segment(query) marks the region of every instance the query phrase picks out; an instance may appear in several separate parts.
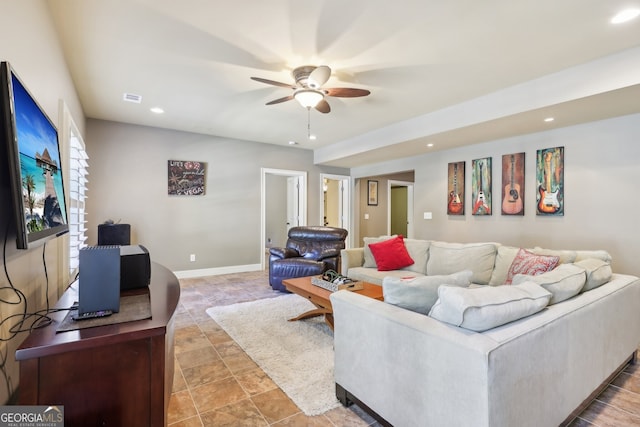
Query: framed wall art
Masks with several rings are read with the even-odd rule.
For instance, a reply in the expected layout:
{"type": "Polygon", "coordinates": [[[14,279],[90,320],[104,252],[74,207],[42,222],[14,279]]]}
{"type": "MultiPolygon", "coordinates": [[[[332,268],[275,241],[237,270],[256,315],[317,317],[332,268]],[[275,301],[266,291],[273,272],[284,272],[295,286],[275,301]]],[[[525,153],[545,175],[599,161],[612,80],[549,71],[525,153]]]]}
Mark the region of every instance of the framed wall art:
{"type": "Polygon", "coordinates": [[[367,204],[370,206],[377,206],[378,204],[378,181],[376,180],[368,180],[367,182],[368,186],[367,195],[367,204]]]}
{"type": "Polygon", "coordinates": [[[182,195],[197,196],[205,194],[205,182],[206,162],[190,161],[168,160],[168,195],[182,195]]]}
{"type": "Polygon", "coordinates": [[[554,147],[545,149],[537,150],[536,157],[536,177],[538,189],[536,196],[536,207],[537,215],[551,215],[560,216],[564,215],[564,147],[554,147]]]}
{"type": "Polygon", "coordinates": [[[487,157],[487,158],[472,160],[472,194],[473,206],[472,215],[491,215],[492,211],[492,196],[491,192],[492,184],[491,180],[492,172],[492,157],[487,157]]]}
{"type": "Polygon", "coordinates": [[[524,215],[524,194],[525,188],[524,184],[525,170],[525,152],[509,154],[502,156],[502,200],[501,211],[502,215],[524,215]]]}
{"type": "Polygon", "coordinates": [[[463,161],[450,163],[448,165],[448,186],[447,215],[464,215],[465,185],[465,162],[463,161]]]}

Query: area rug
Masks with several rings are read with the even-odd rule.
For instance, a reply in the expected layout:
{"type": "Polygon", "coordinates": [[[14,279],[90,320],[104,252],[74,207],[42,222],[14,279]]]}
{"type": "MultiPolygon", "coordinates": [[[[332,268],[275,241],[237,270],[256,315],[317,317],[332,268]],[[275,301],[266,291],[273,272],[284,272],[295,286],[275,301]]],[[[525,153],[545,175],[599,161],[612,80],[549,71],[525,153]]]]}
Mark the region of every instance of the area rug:
{"type": "Polygon", "coordinates": [[[306,299],[293,293],[281,296],[249,302],[210,308],[206,311],[242,348],[306,415],[312,416],[321,414],[340,405],[335,396],[335,387],[333,371],[334,362],[333,341],[333,333],[321,317],[292,322],[287,320],[316,307],[306,299]]]}

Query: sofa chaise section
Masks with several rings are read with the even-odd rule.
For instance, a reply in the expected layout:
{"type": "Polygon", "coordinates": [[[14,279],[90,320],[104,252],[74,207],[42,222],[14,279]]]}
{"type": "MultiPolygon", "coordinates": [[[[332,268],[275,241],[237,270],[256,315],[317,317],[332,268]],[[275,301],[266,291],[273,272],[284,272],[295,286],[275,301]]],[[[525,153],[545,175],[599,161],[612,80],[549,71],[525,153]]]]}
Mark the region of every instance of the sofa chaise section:
{"type": "Polygon", "coordinates": [[[567,419],[606,380],[635,353],[640,343],[640,279],[615,273],[609,283],[547,308],[536,314],[481,333],[446,324],[427,316],[345,291],[335,292],[331,297],[334,315],[335,378],[338,396],[345,405],[353,397],[395,427],[414,426],[557,426],[567,419]]]}

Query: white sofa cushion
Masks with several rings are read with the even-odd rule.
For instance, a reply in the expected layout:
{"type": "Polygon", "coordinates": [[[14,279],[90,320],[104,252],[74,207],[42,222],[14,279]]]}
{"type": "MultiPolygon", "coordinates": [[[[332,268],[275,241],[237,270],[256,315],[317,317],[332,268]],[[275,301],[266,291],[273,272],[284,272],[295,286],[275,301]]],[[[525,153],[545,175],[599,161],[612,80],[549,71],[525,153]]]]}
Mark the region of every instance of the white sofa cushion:
{"type": "Polygon", "coordinates": [[[430,311],[429,316],[446,323],[475,331],[480,332],[532,315],[547,306],[552,294],[541,286],[533,282],[525,282],[518,285],[487,286],[474,288],[468,288],[441,286],[438,290],[439,298],[430,311]]]}
{"type": "Polygon", "coordinates": [[[437,275],[446,275],[465,270],[471,270],[473,274],[471,281],[474,283],[485,285],[489,283],[494,267],[497,251],[497,244],[489,242],[483,243],[450,243],[437,241],[433,241],[430,246],[426,272],[428,276],[437,275]]]}
{"type": "Polygon", "coordinates": [[[608,263],[611,263],[612,259],[611,255],[607,251],[603,250],[576,250],[576,257],[574,261],[575,262],[581,261],[587,259],[594,258],[602,260],[608,263]]]}
{"type": "Polygon", "coordinates": [[[405,246],[410,256],[414,260],[414,264],[404,268],[402,270],[410,271],[422,274],[426,274],[426,268],[429,255],[430,241],[426,240],[410,239],[405,238],[404,241],[405,246]]]}
{"type": "Polygon", "coordinates": [[[504,285],[506,280],[509,269],[520,248],[516,247],[500,245],[497,249],[497,253],[494,270],[493,270],[489,284],[493,286],[500,285],[504,285]]]}
{"type": "Polygon", "coordinates": [[[389,276],[385,277],[382,282],[384,301],[397,306],[426,315],[438,299],[438,289],[441,285],[465,287],[469,287],[472,274],[471,270],[465,270],[451,275],[426,276],[411,278],[400,278],[389,276]]]}
{"type": "Polygon", "coordinates": [[[586,282],[586,277],[585,268],[572,264],[562,264],[552,270],[535,276],[520,274],[515,275],[512,282],[513,286],[526,282],[535,282],[553,294],[548,304],[554,304],[570,298],[580,293],[586,282]]]}
{"type": "Polygon", "coordinates": [[[577,252],[573,250],[561,250],[549,249],[538,247],[528,250],[537,255],[553,256],[557,256],[559,259],[559,264],[572,263],[574,262],[577,256],[577,252]]]}
{"type": "Polygon", "coordinates": [[[598,287],[611,280],[612,274],[612,270],[609,262],[603,261],[602,259],[592,258],[588,258],[575,262],[574,265],[584,268],[586,272],[586,282],[581,292],[584,292],[598,287]]]}
{"type": "Polygon", "coordinates": [[[411,278],[424,276],[423,274],[404,270],[386,271],[379,271],[374,268],[356,267],[354,268],[350,268],[348,276],[352,279],[359,280],[374,284],[381,286],[384,278],[386,277],[407,278],[411,278]]]}

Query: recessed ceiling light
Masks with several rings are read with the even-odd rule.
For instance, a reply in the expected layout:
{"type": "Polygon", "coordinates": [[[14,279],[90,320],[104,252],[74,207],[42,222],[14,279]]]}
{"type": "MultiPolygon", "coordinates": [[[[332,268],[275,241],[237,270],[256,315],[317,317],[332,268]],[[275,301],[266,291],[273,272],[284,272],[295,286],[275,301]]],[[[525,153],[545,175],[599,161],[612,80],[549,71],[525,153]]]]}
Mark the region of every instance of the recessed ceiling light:
{"type": "Polygon", "coordinates": [[[164,113],[164,110],[162,108],[158,107],[153,107],[149,110],[152,112],[156,114],[160,114],[164,113]]]}
{"type": "Polygon", "coordinates": [[[554,117],[548,117],[544,119],[544,122],[553,122],[555,120],[554,117]]]}
{"type": "Polygon", "coordinates": [[[315,140],[317,139],[316,135],[312,134],[310,134],[308,138],[310,139],[308,140],[315,140]]]}
{"type": "Polygon", "coordinates": [[[612,18],[610,22],[614,24],[618,24],[622,23],[627,22],[639,16],[640,16],[640,9],[634,8],[630,8],[621,11],[612,18]]]}
{"type": "Polygon", "coordinates": [[[434,146],[434,144],[432,143],[428,143],[426,146],[430,148],[434,146]]]}
{"type": "Polygon", "coordinates": [[[288,144],[291,145],[296,145],[299,144],[295,141],[289,141],[288,144]]]}

